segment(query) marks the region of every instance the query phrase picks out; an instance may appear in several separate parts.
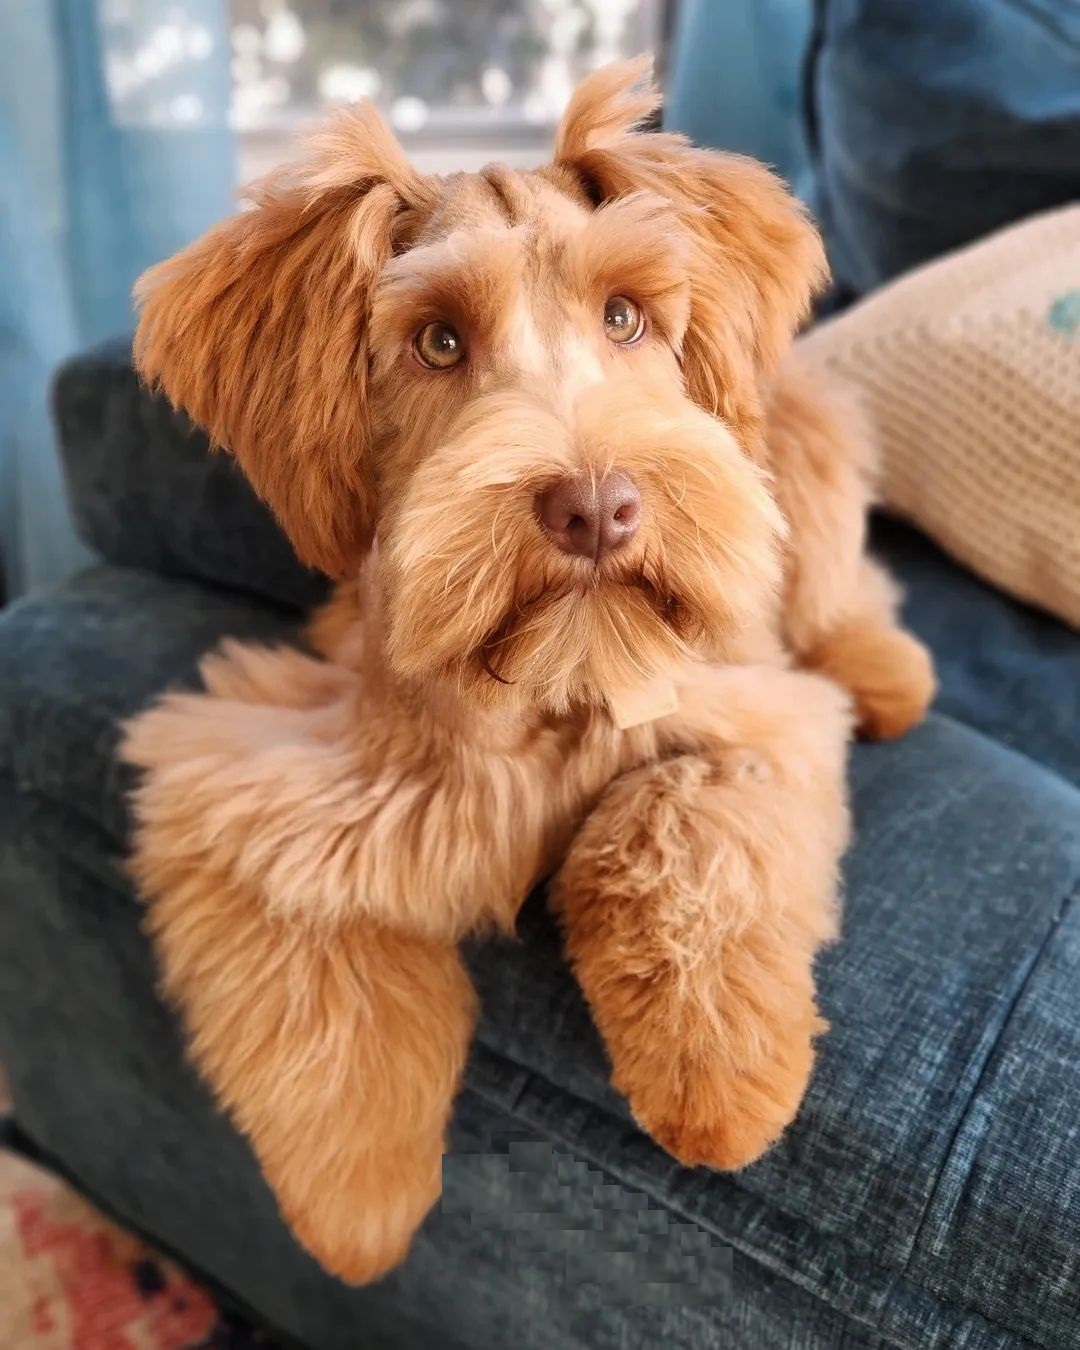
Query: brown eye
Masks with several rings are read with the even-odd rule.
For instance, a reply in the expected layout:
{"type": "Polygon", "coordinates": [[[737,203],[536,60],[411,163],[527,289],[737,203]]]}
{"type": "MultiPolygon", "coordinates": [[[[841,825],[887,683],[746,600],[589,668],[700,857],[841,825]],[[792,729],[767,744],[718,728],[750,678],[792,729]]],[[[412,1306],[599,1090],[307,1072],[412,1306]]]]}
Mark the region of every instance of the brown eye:
{"type": "Polygon", "coordinates": [[[433,369],[448,369],[457,365],[464,356],[464,345],[457,331],[450,325],[439,320],[426,325],[415,338],[414,345],[417,356],[424,365],[433,369]]]}
{"type": "Polygon", "coordinates": [[[643,335],[645,323],[643,313],[634,302],[623,296],[615,296],[607,300],[604,311],[604,323],[605,331],[609,339],[617,344],[624,345],[637,341],[643,335]]]}

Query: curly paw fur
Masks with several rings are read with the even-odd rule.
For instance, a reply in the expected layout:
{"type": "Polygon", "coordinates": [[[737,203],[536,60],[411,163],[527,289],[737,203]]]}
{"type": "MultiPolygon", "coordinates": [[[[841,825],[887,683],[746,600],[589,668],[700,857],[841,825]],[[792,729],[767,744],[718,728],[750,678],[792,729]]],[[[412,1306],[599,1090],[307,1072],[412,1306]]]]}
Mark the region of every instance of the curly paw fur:
{"type": "Polygon", "coordinates": [[[717,693],[737,714],[724,732],[729,744],[641,768],[613,782],[572,846],[553,893],[569,956],[613,1060],[613,1078],[640,1124],[682,1162],[729,1169],[745,1166],[772,1145],[796,1114],[812,1069],[814,1037],[826,1028],[816,1005],[811,969],[815,951],[835,932],[835,864],[846,829],[842,760],[834,751],[847,717],[841,697],[812,676],[768,671],[725,680],[717,693]],[[781,711],[795,703],[805,713],[793,727],[781,711]],[[753,763],[769,769],[747,777],[748,741],[754,748],[753,763]]]}
{"type": "Polygon", "coordinates": [[[850,691],[854,699],[859,733],[870,740],[888,740],[900,737],[923,720],[935,694],[936,682],[931,658],[925,647],[909,634],[897,628],[868,624],[835,632],[808,655],[805,663],[850,691]]]}

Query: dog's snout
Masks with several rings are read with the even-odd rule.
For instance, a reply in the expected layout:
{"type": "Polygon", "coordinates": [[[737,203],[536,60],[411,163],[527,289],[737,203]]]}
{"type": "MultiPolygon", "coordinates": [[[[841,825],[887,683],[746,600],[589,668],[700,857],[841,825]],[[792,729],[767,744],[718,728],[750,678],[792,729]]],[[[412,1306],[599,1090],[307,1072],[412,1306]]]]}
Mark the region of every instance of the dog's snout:
{"type": "Polygon", "coordinates": [[[536,514],[563,552],[593,559],[597,563],[631,539],[638,529],[641,516],[641,496],[634,479],[625,471],[612,469],[597,480],[586,474],[573,475],[560,480],[538,496],[536,514]]]}

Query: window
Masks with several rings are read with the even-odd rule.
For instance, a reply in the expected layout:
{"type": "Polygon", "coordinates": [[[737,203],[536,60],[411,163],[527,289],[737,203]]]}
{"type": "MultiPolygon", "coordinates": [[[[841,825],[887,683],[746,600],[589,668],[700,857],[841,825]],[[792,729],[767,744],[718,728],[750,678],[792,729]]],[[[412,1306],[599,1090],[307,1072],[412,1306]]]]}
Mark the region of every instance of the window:
{"type": "Polygon", "coordinates": [[[550,142],[551,132],[576,82],[588,71],[612,59],[661,48],[665,5],[663,0],[230,0],[232,97],[231,120],[241,139],[242,177],[251,177],[284,157],[294,131],[329,105],[368,97],[377,102],[422,169],[474,168],[494,157],[520,164],[540,161],[550,142]]]}

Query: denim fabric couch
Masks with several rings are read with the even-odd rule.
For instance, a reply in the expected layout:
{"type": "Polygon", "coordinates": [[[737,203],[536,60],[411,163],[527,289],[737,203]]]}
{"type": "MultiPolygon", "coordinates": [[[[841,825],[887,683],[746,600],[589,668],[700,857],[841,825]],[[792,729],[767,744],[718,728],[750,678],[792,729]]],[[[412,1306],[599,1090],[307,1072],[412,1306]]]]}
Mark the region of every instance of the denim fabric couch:
{"type": "MultiPolygon", "coordinates": [[[[1080,1346],[1080,639],[1052,620],[1013,603],[954,566],[908,528],[879,521],[874,542],[908,588],[907,619],[937,653],[943,689],[930,721],[898,745],[855,747],[850,770],[858,838],[846,861],[844,939],[820,960],[820,995],[832,1025],[798,1121],[766,1158],[736,1177],[680,1168],[639,1132],[607,1082],[607,1065],[539,894],[525,911],[519,942],[486,943],[470,955],[484,1008],[445,1168],[445,1195],[401,1269],[371,1289],[350,1290],[327,1277],[292,1241],[247,1148],[185,1063],[175,1020],[155,995],[153,965],[123,868],[129,782],[114,758],[118,722],[168,686],[194,682],[196,658],[225,635],[287,640],[324,585],[298,568],[282,538],[225,458],[208,458],[202,438],[138,390],[125,344],[82,356],[60,374],[55,407],[76,518],[103,561],[52,594],[25,600],[0,615],[0,1043],[23,1140],[125,1222],[176,1254],[285,1341],[318,1350],[632,1350],[671,1346],[752,1350],[991,1349],[1080,1346]]],[[[895,10],[899,0],[818,5],[836,18],[817,60],[847,60],[856,15],[895,10]]],[[[814,132],[830,172],[853,157],[823,152],[844,89],[834,86],[814,132]]],[[[828,207],[836,229],[859,217],[834,173],[828,207]]],[[[894,264],[890,245],[865,239],[877,280],[894,264]]],[[[1051,4],[1005,6],[985,0],[994,11],[1041,12],[1051,4]]]]}

